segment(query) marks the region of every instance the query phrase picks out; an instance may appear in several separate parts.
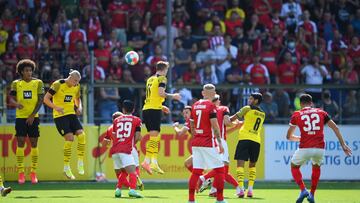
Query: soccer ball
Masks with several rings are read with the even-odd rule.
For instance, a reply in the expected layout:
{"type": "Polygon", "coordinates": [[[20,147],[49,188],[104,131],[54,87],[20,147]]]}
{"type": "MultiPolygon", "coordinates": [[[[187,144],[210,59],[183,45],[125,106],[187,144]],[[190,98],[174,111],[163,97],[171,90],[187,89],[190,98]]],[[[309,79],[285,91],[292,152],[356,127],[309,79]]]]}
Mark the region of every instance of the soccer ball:
{"type": "Polygon", "coordinates": [[[127,64],[131,65],[135,65],[137,64],[139,60],[139,56],[137,52],[133,51],[130,51],[126,53],[125,57],[124,57],[127,64]]]}

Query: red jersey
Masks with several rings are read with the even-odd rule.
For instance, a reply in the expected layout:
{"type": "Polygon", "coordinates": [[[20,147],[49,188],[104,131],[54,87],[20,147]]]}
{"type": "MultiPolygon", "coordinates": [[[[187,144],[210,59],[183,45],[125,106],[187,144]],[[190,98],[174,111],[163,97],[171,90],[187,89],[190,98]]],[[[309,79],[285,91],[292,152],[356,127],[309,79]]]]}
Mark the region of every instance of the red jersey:
{"type": "Polygon", "coordinates": [[[267,68],[267,67],[262,64],[252,64],[248,66],[246,70],[246,73],[250,74],[251,78],[251,82],[254,84],[266,84],[267,82],[267,78],[269,78],[269,74],[267,68]]]}
{"type": "Polygon", "coordinates": [[[127,13],[129,9],[129,7],[128,5],[123,3],[119,3],[113,2],[114,3],[110,3],[108,7],[108,12],[110,13],[111,17],[111,27],[114,28],[126,28],[127,24],[127,13]]]}
{"type": "Polygon", "coordinates": [[[49,44],[51,50],[58,50],[63,48],[63,40],[61,36],[60,35],[54,36],[56,35],[51,35],[48,40],[49,44]]]}
{"type": "Polygon", "coordinates": [[[137,117],[132,115],[122,115],[114,120],[113,123],[113,131],[107,132],[107,134],[105,138],[109,139],[108,135],[112,141],[112,146],[110,150],[110,154],[118,153],[122,153],[131,154],[132,148],[134,147],[135,143],[135,134],[137,131],[141,131],[141,122],[140,118],[137,117]]]}
{"type": "Polygon", "coordinates": [[[69,44],[69,52],[75,51],[76,43],[79,41],[81,41],[85,43],[87,42],[86,33],[84,30],[80,29],[76,30],[70,30],[66,32],[64,42],[65,44],[69,44]]]}
{"type": "Polygon", "coordinates": [[[217,116],[216,111],[216,107],[211,101],[202,99],[193,104],[192,106],[191,117],[193,119],[195,127],[195,134],[192,142],[192,146],[201,147],[215,147],[214,136],[212,130],[210,119],[218,117],[217,116]]]}
{"type": "Polygon", "coordinates": [[[224,123],[224,116],[229,115],[229,110],[227,106],[218,106],[216,109],[217,113],[218,125],[219,123],[220,131],[220,137],[225,140],[226,140],[226,127],[224,123]]]}
{"type": "Polygon", "coordinates": [[[279,65],[278,70],[279,83],[282,84],[294,84],[296,83],[296,79],[298,75],[298,69],[296,64],[290,63],[283,63],[279,65]]]}
{"type": "Polygon", "coordinates": [[[106,71],[108,70],[109,66],[109,64],[111,56],[111,51],[107,49],[95,49],[94,52],[95,57],[97,58],[98,64],[100,66],[106,71]]]}
{"type": "Polygon", "coordinates": [[[293,126],[298,126],[301,133],[300,144],[299,148],[319,148],[323,149],[325,146],[323,129],[325,124],[331,119],[326,112],[320,109],[316,108],[307,107],[295,112],[294,112],[292,116],[289,124],[293,126]]]}
{"type": "Polygon", "coordinates": [[[265,51],[261,53],[262,61],[263,64],[267,67],[269,74],[274,75],[276,75],[277,71],[276,57],[276,53],[273,51],[265,51]]]}

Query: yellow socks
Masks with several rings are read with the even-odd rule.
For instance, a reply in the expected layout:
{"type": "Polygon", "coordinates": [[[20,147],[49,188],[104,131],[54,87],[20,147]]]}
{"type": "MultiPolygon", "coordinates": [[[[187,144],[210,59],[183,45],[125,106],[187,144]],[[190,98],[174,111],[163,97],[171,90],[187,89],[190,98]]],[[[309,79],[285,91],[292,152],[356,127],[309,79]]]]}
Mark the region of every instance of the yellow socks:
{"type": "Polygon", "coordinates": [[[146,149],[145,160],[147,163],[150,163],[150,159],[152,158],[154,153],[155,153],[156,137],[150,136],[150,138],[147,143],[146,145],[146,149]]]}
{"type": "Polygon", "coordinates": [[[83,161],[85,152],[85,149],[86,137],[84,132],[83,132],[77,136],[78,138],[77,151],[78,159],[82,161],[83,161]]]}
{"type": "Polygon", "coordinates": [[[3,188],[4,187],[2,177],[0,175],[0,188],[3,188]]]}
{"type": "Polygon", "coordinates": [[[156,136],[158,137],[153,137],[153,153],[151,159],[153,163],[157,163],[158,154],[159,152],[159,148],[160,136],[156,136]]]}
{"type": "Polygon", "coordinates": [[[236,171],[237,173],[237,177],[239,186],[242,190],[244,187],[244,173],[245,175],[244,171],[244,167],[237,167],[236,171]]]}
{"type": "Polygon", "coordinates": [[[39,152],[37,147],[35,148],[31,148],[31,162],[32,160],[31,168],[31,172],[36,172],[36,171],[38,164],[38,158],[39,152]]]}
{"type": "Polygon", "coordinates": [[[70,165],[71,153],[72,141],[65,141],[64,146],[64,166],[65,166],[69,167],[70,165]]]}
{"type": "Polygon", "coordinates": [[[249,169],[249,176],[248,189],[251,190],[253,189],[253,187],[256,177],[256,167],[252,167],[250,168],[249,169]]]}
{"type": "Polygon", "coordinates": [[[19,174],[20,173],[24,173],[24,147],[17,147],[16,152],[17,164],[19,174]]]}

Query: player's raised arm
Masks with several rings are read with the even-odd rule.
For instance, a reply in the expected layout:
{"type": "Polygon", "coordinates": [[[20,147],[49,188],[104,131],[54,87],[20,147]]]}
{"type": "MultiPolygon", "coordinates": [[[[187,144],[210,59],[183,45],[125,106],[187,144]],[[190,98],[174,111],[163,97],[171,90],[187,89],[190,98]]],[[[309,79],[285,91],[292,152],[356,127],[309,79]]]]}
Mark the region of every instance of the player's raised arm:
{"type": "Polygon", "coordinates": [[[350,156],[352,153],[352,151],[350,147],[346,145],[346,144],[343,138],[342,134],[341,134],[339,129],[335,122],[333,120],[329,120],[327,124],[328,124],[328,125],[333,131],[337,137],[341,145],[344,152],[347,156],[350,156]]]}

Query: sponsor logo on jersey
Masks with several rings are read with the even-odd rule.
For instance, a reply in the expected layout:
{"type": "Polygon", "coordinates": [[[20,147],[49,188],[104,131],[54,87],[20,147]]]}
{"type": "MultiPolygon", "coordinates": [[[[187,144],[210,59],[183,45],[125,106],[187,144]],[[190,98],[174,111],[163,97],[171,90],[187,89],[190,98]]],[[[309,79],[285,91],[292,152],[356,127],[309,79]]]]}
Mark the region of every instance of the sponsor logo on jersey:
{"type": "Polygon", "coordinates": [[[72,95],[65,95],[64,102],[71,102],[72,100],[72,95]]]}
{"type": "Polygon", "coordinates": [[[32,99],[32,91],[23,91],[23,98],[26,99],[32,99]]]}

